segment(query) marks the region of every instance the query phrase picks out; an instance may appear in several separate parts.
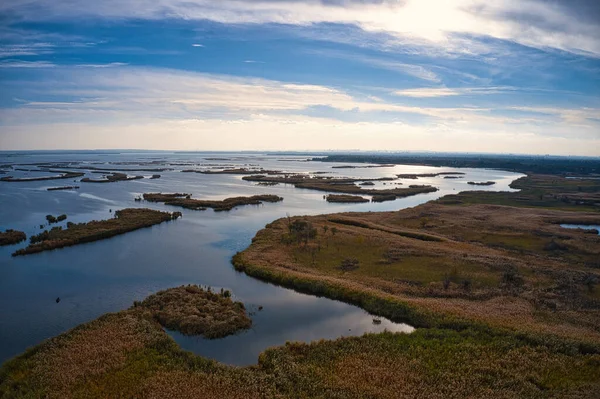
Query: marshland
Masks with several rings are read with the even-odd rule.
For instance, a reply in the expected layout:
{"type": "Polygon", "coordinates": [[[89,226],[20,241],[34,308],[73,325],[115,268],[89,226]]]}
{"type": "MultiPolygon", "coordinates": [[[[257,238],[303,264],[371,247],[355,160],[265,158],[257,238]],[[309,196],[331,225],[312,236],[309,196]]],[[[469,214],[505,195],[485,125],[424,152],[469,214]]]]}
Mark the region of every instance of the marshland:
{"type": "MultiPolygon", "coordinates": [[[[598,390],[599,370],[597,331],[597,235],[560,226],[564,224],[597,225],[597,181],[572,179],[488,170],[396,165],[392,167],[335,169],[336,163],[283,161],[281,155],[253,160],[264,170],[284,170],[289,176],[327,171],[350,186],[372,181],[378,191],[384,183],[403,183],[398,189],[429,186],[437,190],[402,198],[396,195],[385,202],[329,203],[322,196],[347,194],[282,184],[265,188],[238,175],[181,173],[189,164],[202,169],[206,154],[166,154],[154,165],[172,169],[157,180],[144,179],[113,185],[85,185],[77,192],[48,192],[41,181],[1,187],[12,191],[2,212],[2,227],[37,233],[45,215],[68,215],[67,221],[77,224],[112,218],[113,211],[137,206],[167,213],[171,208],[166,202],[134,201],[145,193],[182,193],[180,199],[223,201],[230,198],[270,194],[286,199],[260,207],[237,207],[228,212],[196,212],[182,207],[183,218],[174,223],[163,223],[111,239],[13,259],[10,246],[0,252],[0,309],[5,315],[0,333],[4,365],[0,372],[0,392],[8,396],[90,397],[137,396],[310,397],[326,391],[340,397],[411,397],[417,392],[429,397],[468,396],[512,397],[589,396],[598,390]],[[151,309],[168,309],[163,303],[176,304],[175,311],[161,318],[143,310],[144,299],[164,290],[193,284],[211,286],[213,295],[241,303],[253,326],[221,339],[208,340],[176,330],[190,307],[201,308],[178,297],[152,302],[151,309]],[[466,181],[496,181],[492,187],[470,188],[466,181]],[[47,338],[55,337],[12,361],[7,360],[47,338]],[[444,172],[464,173],[464,179],[444,179],[444,172]],[[404,182],[397,175],[420,175],[404,182]]],[[[150,162],[138,154],[103,156],[76,154],[81,162],[150,162]]],[[[65,161],[63,155],[47,155],[47,162],[65,161]]],[[[232,164],[237,154],[225,156],[232,164]]],[[[202,306],[207,316],[212,307],[202,306]]],[[[245,155],[239,167],[249,162],[245,155]]]]}

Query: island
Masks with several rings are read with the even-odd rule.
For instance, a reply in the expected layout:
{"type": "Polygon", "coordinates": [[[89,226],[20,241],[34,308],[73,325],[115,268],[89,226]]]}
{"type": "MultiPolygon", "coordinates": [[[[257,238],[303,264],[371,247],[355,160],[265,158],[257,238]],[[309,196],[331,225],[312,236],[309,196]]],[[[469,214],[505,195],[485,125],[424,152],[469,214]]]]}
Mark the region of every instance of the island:
{"type": "Polygon", "coordinates": [[[271,170],[258,169],[240,168],[236,168],[232,169],[212,170],[182,170],[182,172],[187,173],[212,174],[221,175],[219,174],[241,175],[264,174],[272,175],[281,174],[281,171],[271,170]]]}
{"type": "Polygon", "coordinates": [[[105,239],[118,235],[159,224],[165,222],[175,220],[182,216],[180,212],[171,213],[158,211],[149,209],[135,209],[131,208],[116,211],[114,218],[110,219],[97,221],[95,220],[85,223],[67,223],[67,228],[63,228],[59,226],[30,237],[30,245],[13,253],[12,256],[20,256],[32,254],[105,239]]]}
{"type": "Polygon", "coordinates": [[[173,194],[151,193],[147,193],[143,195],[143,199],[150,202],[161,202],[166,205],[177,206],[193,210],[205,210],[210,207],[216,212],[229,211],[239,206],[248,205],[259,205],[265,202],[274,203],[283,201],[283,198],[275,195],[259,195],[244,197],[234,197],[221,200],[204,200],[192,199],[190,194],[175,193],[173,194]]]}
{"type": "Polygon", "coordinates": [[[481,182],[476,182],[470,181],[466,184],[477,186],[489,186],[497,184],[493,181],[481,182]]]}
{"type": "Polygon", "coordinates": [[[412,174],[398,174],[397,177],[403,179],[411,179],[415,180],[421,177],[433,177],[444,176],[444,178],[458,178],[463,175],[465,175],[465,173],[461,172],[441,172],[439,173],[434,173],[412,174]]]}
{"type": "Polygon", "coordinates": [[[429,186],[415,186],[407,188],[381,189],[367,189],[362,187],[377,181],[384,182],[389,182],[397,179],[387,177],[371,179],[347,178],[339,178],[316,176],[301,174],[293,175],[270,176],[260,175],[256,175],[246,176],[241,179],[253,182],[271,182],[287,184],[291,184],[298,188],[335,193],[357,195],[387,196],[386,197],[402,198],[419,194],[429,193],[438,191],[437,187],[429,186]]]}
{"type": "Polygon", "coordinates": [[[135,302],[134,306],[136,310],[148,311],[159,324],[170,330],[178,331],[186,335],[199,335],[209,339],[221,338],[251,327],[252,321],[247,314],[244,305],[240,302],[234,302],[230,299],[231,293],[222,289],[220,293],[214,292],[209,288],[204,289],[196,285],[188,285],[159,292],[149,297],[142,302],[135,302]]]}
{"type": "Polygon", "coordinates": [[[0,231],[0,246],[14,245],[26,240],[27,237],[25,233],[21,231],[11,230],[13,229],[9,229],[3,232],[0,231]]]}
{"type": "Polygon", "coordinates": [[[81,179],[81,182],[88,183],[109,183],[122,181],[126,181],[144,179],[144,176],[134,176],[130,177],[124,173],[118,173],[117,172],[106,175],[106,177],[101,179],[97,179],[85,178],[81,179]]]}
{"type": "Polygon", "coordinates": [[[61,187],[52,187],[47,189],[47,191],[53,191],[70,190],[76,190],[80,188],[79,186],[63,186],[61,187]]]}
{"type": "Polygon", "coordinates": [[[22,182],[45,181],[54,180],[69,179],[73,179],[81,177],[85,175],[84,173],[64,171],[52,170],[35,170],[38,172],[59,173],[59,175],[38,177],[32,177],[16,178],[12,176],[8,176],[0,178],[0,181],[5,182],[22,182]]]}
{"type": "Polygon", "coordinates": [[[365,203],[370,202],[369,199],[360,196],[348,195],[339,195],[331,194],[326,196],[326,201],[332,203],[365,203]]]}

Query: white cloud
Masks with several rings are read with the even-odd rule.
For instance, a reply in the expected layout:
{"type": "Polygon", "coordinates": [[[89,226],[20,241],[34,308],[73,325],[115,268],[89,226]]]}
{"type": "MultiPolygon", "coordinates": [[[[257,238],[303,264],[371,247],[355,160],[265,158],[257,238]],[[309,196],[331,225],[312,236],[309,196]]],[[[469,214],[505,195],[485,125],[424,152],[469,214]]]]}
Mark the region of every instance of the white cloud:
{"type": "Polygon", "coordinates": [[[108,125],[96,125],[88,123],[51,124],[40,126],[7,126],[0,129],[0,141],[5,143],[3,149],[75,149],[88,148],[117,149],[121,148],[142,149],[179,150],[318,150],[334,149],[391,150],[484,152],[531,153],[555,153],[597,156],[600,145],[600,138],[565,138],[540,135],[535,132],[517,132],[513,129],[500,129],[485,132],[469,128],[439,130],[436,126],[431,128],[400,123],[348,123],[304,117],[274,117],[258,115],[251,118],[234,122],[221,120],[199,120],[195,119],[113,123],[108,125]]]}
{"type": "Polygon", "coordinates": [[[111,62],[113,63],[99,64],[79,64],[75,65],[75,67],[80,68],[110,68],[126,66],[128,65],[127,63],[117,62],[111,62]]]}
{"type": "Polygon", "coordinates": [[[130,148],[164,148],[193,149],[204,142],[204,149],[317,149],[330,148],[397,149],[463,151],[517,151],[507,146],[518,142],[521,152],[548,153],[597,154],[600,137],[600,123],[593,118],[600,110],[592,108],[570,109],[537,106],[516,108],[446,107],[420,106],[409,102],[400,103],[365,93],[353,94],[332,87],[169,70],[128,67],[100,68],[60,68],[45,70],[45,80],[18,83],[25,89],[15,107],[0,109],[0,137],[4,148],[33,148],[108,148],[114,145],[130,148]],[[316,107],[328,107],[338,112],[347,112],[359,117],[358,121],[350,122],[341,118],[334,119],[335,112],[318,116],[305,116],[304,111],[316,107]],[[57,98],[73,98],[77,100],[39,101],[46,92],[57,98]],[[394,116],[393,120],[381,122],[376,114],[382,111],[394,116]]]}
{"type": "Polygon", "coordinates": [[[392,92],[393,95],[402,97],[423,98],[446,97],[452,96],[471,95],[496,94],[511,91],[516,91],[516,88],[508,87],[486,87],[464,88],[452,88],[441,87],[437,88],[419,88],[399,90],[392,92]]]}
{"type": "Polygon", "coordinates": [[[327,3],[309,0],[303,1],[282,0],[278,1],[254,0],[250,1],[234,0],[144,0],[127,1],[109,0],[93,2],[82,0],[32,0],[25,2],[18,0],[4,0],[0,6],[0,13],[20,16],[26,19],[60,19],[87,16],[107,18],[137,18],[160,19],[165,18],[204,19],[225,23],[273,23],[299,25],[307,25],[324,22],[356,25],[365,31],[389,33],[405,43],[424,43],[467,53],[480,50],[470,48],[470,43],[463,38],[457,38],[455,34],[483,36],[507,40],[539,48],[551,48],[600,56],[600,25],[589,18],[585,20],[576,15],[563,3],[562,7],[544,0],[505,0],[494,2],[483,0],[420,0],[364,2],[345,1],[340,3],[327,3]]]}
{"type": "Polygon", "coordinates": [[[206,47],[202,44],[195,43],[191,45],[194,47],[206,47]]]}
{"type": "Polygon", "coordinates": [[[10,60],[6,60],[0,61],[0,68],[50,68],[58,66],[52,62],[44,61],[28,61],[8,59],[10,60]]]}

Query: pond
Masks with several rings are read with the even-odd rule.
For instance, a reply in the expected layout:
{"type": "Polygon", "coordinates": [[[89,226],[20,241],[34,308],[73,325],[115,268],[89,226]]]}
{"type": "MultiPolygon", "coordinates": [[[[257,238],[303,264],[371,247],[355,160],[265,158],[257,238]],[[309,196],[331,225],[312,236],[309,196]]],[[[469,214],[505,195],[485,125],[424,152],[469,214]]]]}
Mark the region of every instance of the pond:
{"type": "Polygon", "coordinates": [[[597,231],[600,236],[600,225],[595,225],[575,224],[561,224],[560,226],[564,228],[573,229],[595,230],[597,231]]]}

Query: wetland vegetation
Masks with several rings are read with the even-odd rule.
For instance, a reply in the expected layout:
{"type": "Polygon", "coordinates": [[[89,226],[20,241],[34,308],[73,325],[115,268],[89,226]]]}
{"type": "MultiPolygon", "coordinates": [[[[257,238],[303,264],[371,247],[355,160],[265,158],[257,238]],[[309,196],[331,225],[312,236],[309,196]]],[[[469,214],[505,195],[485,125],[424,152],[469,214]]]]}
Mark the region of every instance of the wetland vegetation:
{"type": "MultiPolygon", "coordinates": [[[[568,179],[559,176],[531,175],[512,183],[519,193],[465,192],[399,212],[357,213],[284,218],[271,223],[258,233],[249,248],[233,257],[234,268],[259,279],[303,292],[355,304],[378,316],[418,327],[412,334],[383,333],[308,343],[291,343],[263,351],[254,367],[231,367],[182,351],[162,327],[191,331],[183,327],[190,314],[212,321],[227,313],[217,306],[196,304],[196,297],[206,299],[207,291],[185,287],[159,293],[125,311],[107,315],[47,341],[4,364],[0,371],[0,397],[155,397],[300,398],[309,397],[370,398],[525,397],[530,398],[595,397],[600,389],[600,237],[582,230],[560,228],[560,224],[600,224],[600,180],[568,179]]],[[[145,194],[154,202],[195,201],[187,194],[145,194]]],[[[225,292],[210,294],[220,301],[230,298],[225,292]]]]}
{"type": "Polygon", "coordinates": [[[12,176],[8,176],[0,178],[0,181],[5,182],[23,182],[44,181],[66,179],[73,179],[81,177],[85,175],[84,173],[64,171],[52,170],[35,170],[40,172],[57,173],[61,173],[53,176],[33,177],[16,178],[12,176]]]}
{"type": "Polygon", "coordinates": [[[265,202],[274,203],[283,201],[283,198],[275,195],[258,195],[243,197],[234,197],[221,200],[204,200],[192,199],[190,194],[174,193],[176,194],[149,193],[143,194],[143,199],[150,202],[161,202],[167,205],[177,206],[193,210],[205,210],[211,207],[215,212],[225,211],[229,211],[239,206],[250,205],[259,205],[265,202]]]}
{"type": "Polygon", "coordinates": [[[432,186],[412,186],[408,188],[378,189],[368,189],[364,187],[374,182],[391,182],[397,179],[387,177],[371,179],[349,178],[339,178],[316,176],[300,174],[294,175],[272,176],[259,175],[255,175],[243,177],[243,180],[255,182],[270,182],[287,184],[291,184],[298,188],[335,193],[357,195],[363,195],[384,196],[388,198],[402,198],[419,194],[434,192],[439,190],[432,186]]]}
{"type": "Polygon", "coordinates": [[[159,292],[147,298],[143,301],[134,303],[134,309],[148,311],[159,324],[168,329],[178,331],[186,335],[200,335],[210,339],[221,338],[251,327],[252,323],[246,312],[244,305],[240,302],[231,301],[230,291],[212,292],[210,288],[204,289],[196,285],[188,285],[159,292]]]}
{"type": "Polygon", "coordinates": [[[481,182],[477,182],[469,181],[467,184],[475,186],[491,186],[497,184],[493,181],[481,182]]]}
{"type": "Polygon", "coordinates": [[[61,187],[52,187],[47,189],[47,191],[54,191],[71,190],[75,190],[81,188],[78,186],[63,186],[61,187]]]}
{"type": "Polygon", "coordinates": [[[458,178],[461,176],[465,175],[465,173],[459,172],[442,172],[438,173],[434,173],[412,174],[398,174],[397,177],[403,179],[417,179],[420,177],[434,177],[443,176],[449,178],[458,178]]]}
{"type": "Polygon", "coordinates": [[[131,177],[124,173],[119,173],[115,172],[107,175],[104,178],[98,179],[85,178],[81,179],[81,182],[90,183],[109,183],[122,181],[126,181],[144,179],[144,176],[131,176],[131,177]]]}
{"type": "Polygon", "coordinates": [[[25,233],[21,231],[11,230],[13,229],[9,229],[3,232],[0,231],[0,246],[14,245],[26,240],[27,237],[25,233]]]}
{"type": "Polygon", "coordinates": [[[327,202],[336,203],[365,203],[370,202],[370,200],[366,198],[360,196],[348,195],[339,195],[331,194],[326,196],[326,198],[327,202]]]}
{"type": "Polygon", "coordinates": [[[30,245],[13,253],[13,256],[19,256],[32,254],[41,252],[95,241],[104,239],[179,218],[182,214],[178,212],[172,213],[159,211],[148,209],[125,209],[115,212],[114,218],[110,219],[97,221],[95,220],[85,223],[69,223],[66,229],[59,226],[30,237],[30,245]]]}

